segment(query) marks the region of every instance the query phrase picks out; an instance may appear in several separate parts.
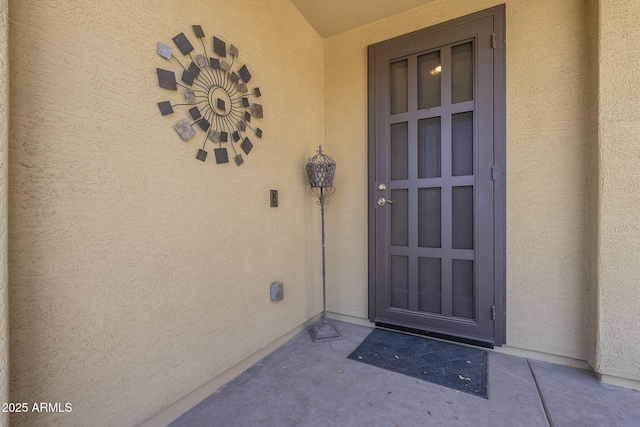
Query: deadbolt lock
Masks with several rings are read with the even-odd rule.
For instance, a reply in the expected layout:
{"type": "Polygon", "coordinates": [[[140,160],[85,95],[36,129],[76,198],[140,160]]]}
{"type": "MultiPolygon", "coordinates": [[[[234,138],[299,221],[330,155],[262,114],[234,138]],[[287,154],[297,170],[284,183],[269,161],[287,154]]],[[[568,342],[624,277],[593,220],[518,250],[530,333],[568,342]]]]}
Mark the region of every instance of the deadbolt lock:
{"type": "Polygon", "coordinates": [[[380,185],[379,183],[378,190],[383,191],[387,189],[386,185],[382,183],[380,185]]]}

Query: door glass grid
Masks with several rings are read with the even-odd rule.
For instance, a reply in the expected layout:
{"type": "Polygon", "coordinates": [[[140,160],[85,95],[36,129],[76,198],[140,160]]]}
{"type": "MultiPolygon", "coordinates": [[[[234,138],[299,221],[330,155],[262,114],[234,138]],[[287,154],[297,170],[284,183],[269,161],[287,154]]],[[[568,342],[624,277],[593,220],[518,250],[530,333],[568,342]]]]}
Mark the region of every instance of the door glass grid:
{"type": "Polygon", "coordinates": [[[474,307],[474,260],[469,260],[452,259],[452,292],[453,296],[452,307],[452,316],[471,319],[475,318],[474,307]]]}
{"type": "Polygon", "coordinates": [[[452,245],[453,249],[474,249],[474,195],[472,186],[460,186],[452,188],[452,214],[451,218],[452,224],[452,245]]]}
{"type": "Polygon", "coordinates": [[[473,83],[474,70],[473,63],[474,59],[473,42],[470,42],[458,45],[451,48],[451,92],[452,96],[451,103],[458,103],[473,100],[473,92],[474,88],[473,83]]]}
{"type": "Polygon", "coordinates": [[[392,181],[406,180],[407,184],[389,191],[394,202],[391,206],[391,247],[404,247],[410,255],[391,254],[391,306],[404,309],[411,307],[421,312],[441,315],[445,313],[458,318],[475,319],[475,275],[473,259],[457,259],[453,251],[461,249],[474,250],[475,222],[474,185],[454,185],[456,177],[474,176],[475,171],[474,126],[474,111],[454,112],[453,104],[472,101],[474,96],[473,42],[468,42],[391,63],[391,114],[410,112],[410,91],[416,91],[413,105],[418,111],[438,107],[444,109],[442,115],[417,119],[391,125],[391,156],[390,173],[392,181]],[[442,100],[442,85],[451,85],[451,100],[442,100]],[[449,76],[443,76],[443,54],[450,62],[449,76]],[[420,250],[437,250],[428,256],[421,255],[420,250]],[[408,266],[417,266],[417,272],[411,273],[408,266]],[[416,80],[414,85],[408,80],[411,74],[416,80]],[[416,189],[411,183],[421,180],[416,189]],[[449,236],[443,236],[443,230],[449,230],[449,236]],[[409,66],[418,68],[412,73],[409,66]],[[393,90],[399,91],[395,96],[393,90]]]}
{"type": "Polygon", "coordinates": [[[390,64],[390,110],[391,114],[398,114],[408,112],[408,62],[405,58],[405,60],[398,61],[390,64]]]}
{"type": "Polygon", "coordinates": [[[437,187],[431,188],[422,188],[418,189],[418,246],[428,248],[441,248],[441,188],[437,187]]]}
{"type": "Polygon", "coordinates": [[[391,246],[409,246],[409,222],[408,199],[408,190],[404,189],[391,190],[391,196],[394,202],[391,206],[391,246]]]}
{"type": "Polygon", "coordinates": [[[391,179],[392,180],[403,180],[408,179],[408,122],[403,122],[391,125],[390,140],[391,179]]]}
{"type": "Polygon", "coordinates": [[[406,309],[408,308],[408,288],[409,278],[408,257],[404,256],[391,256],[391,306],[406,309]]]}
{"type": "Polygon", "coordinates": [[[440,51],[435,51],[417,57],[418,75],[418,109],[426,109],[436,107],[441,105],[441,56],[440,51]]]}
{"type": "Polygon", "coordinates": [[[418,311],[440,314],[441,312],[441,258],[420,257],[418,260],[418,311]]]}
{"type": "Polygon", "coordinates": [[[463,113],[453,114],[451,119],[452,123],[452,143],[451,147],[452,153],[452,176],[460,176],[473,175],[474,151],[474,131],[473,112],[465,112],[463,113]]]}
{"type": "Polygon", "coordinates": [[[418,123],[418,178],[433,178],[441,176],[441,117],[433,117],[419,120],[418,123]]]}

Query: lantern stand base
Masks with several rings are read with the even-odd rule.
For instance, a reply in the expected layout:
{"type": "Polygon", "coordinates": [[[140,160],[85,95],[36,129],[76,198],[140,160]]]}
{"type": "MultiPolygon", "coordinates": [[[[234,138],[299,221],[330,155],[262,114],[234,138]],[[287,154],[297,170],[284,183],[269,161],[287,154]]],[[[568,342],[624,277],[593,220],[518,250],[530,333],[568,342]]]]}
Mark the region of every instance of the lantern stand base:
{"type": "Polygon", "coordinates": [[[335,328],[329,324],[325,321],[321,321],[310,328],[309,331],[314,341],[314,342],[323,341],[327,341],[341,339],[341,335],[337,332],[335,328]]]}

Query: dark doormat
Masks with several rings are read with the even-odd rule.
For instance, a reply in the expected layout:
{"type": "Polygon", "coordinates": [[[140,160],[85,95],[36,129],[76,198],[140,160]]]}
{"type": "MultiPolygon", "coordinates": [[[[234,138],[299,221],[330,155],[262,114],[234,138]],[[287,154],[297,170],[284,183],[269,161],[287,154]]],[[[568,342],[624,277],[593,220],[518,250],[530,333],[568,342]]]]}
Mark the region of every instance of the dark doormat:
{"type": "Polygon", "coordinates": [[[487,351],[460,345],[402,333],[380,329],[374,329],[365,339],[347,358],[429,382],[488,399],[487,351]]]}

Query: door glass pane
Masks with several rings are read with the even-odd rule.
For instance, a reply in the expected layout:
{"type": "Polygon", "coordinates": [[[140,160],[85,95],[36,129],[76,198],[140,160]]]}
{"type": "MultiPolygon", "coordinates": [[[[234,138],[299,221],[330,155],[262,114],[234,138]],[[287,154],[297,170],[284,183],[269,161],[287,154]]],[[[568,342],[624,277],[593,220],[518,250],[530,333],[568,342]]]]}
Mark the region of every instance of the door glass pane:
{"type": "Polygon", "coordinates": [[[452,176],[473,175],[474,152],[473,141],[473,112],[466,112],[452,115],[452,176]]]}
{"type": "Polygon", "coordinates": [[[441,248],[441,188],[422,188],[418,190],[418,243],[420,247],[441,248]]]}
{"type": "Polygon", "coordinates": [[[408,257],[404,256],[391,256],[391,306],[401,308],[408,308],[408,257]]]}
{"type": "Polygon", "coordinates": [[[404,122],[391,125],[390,157],[391,167],[391,180],[402,180],[408,178],[408,122],[404,122]]]}
{"type": "Polygon", "coordinates": [[[404,189],[400,189],[398,190],[391,190],[391,200],[395,200],[395,203],[391,204],[391,246],[408,246],[408,190],[404,189]]]}
{"type": "Polygon", "coordinates": [[[434,117],[432,118],[418,120],[418,177],[421,178],[441,177],[441,117],[434,117]]]}
{"type": "Polygon", "coordinates": [[[452,103],[456,103],[461,102],[473,100],[473,77],[474,73],[473,66],[473,61],[474,55],[472,42],[467,43],[452,47],[451,52],[451,59],[452,103]]]}
{"type": "Polygon", "coordinates": [[[418,68],[418,108],[421,109],[436,107],[441,105],[441,69],[440,50],[423,55],[418,56],[417,60],[418,68]]]}
{"type": "Polygon", "coordinates": [[[405,58],[405,60],[395,62],[390,64],[390,110],[391,114],[395,114],[407,112],[408,108],[408,62],[405,58]]]}
{"type": "Polygon", "coordinates": [[[455,249],[474,249],[474,195],[472,186],[452,187],[452,247],[455,249]]]}
{"type": "Polygon", "coordinates": [[[474,269],[473,260],[466,260],[452,259],[452,291],[453,295],[452,308],[452,316],[474,319],[474,269]]]}
{"type": "Polygon", "coordinates": [[[420,257],[418,260],[418,309],[421,311],[440,314],[441,312],[441,258],[426,258],[420,257]]]}

